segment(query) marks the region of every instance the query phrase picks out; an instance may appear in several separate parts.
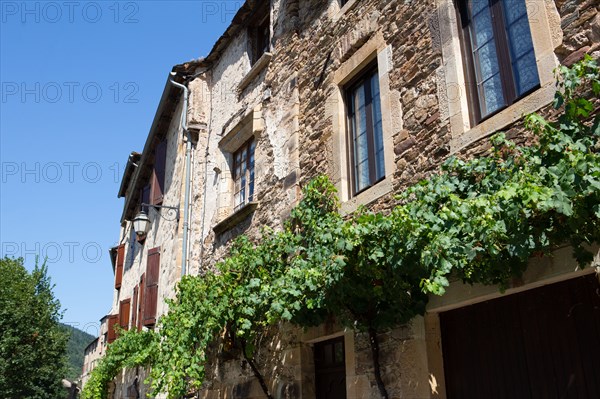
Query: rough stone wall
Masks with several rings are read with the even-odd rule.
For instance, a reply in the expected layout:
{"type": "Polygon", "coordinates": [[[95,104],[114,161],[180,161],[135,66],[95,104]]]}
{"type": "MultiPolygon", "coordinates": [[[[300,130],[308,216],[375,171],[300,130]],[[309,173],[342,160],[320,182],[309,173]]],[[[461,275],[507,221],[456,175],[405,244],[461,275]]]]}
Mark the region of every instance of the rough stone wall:
{"type": "MultiPolygon", "coordinates": [[[[362,3],[335,24],[329,19],[340,10],[336,2],[291,2],[273,3],[273,57],[268,66],[240,94],[235,89],[250,67],[245,50],[246,37],[243,30],[231,43],[209,73],[210,111],[206,141],[208,158],[201,137],[195,153],[195,165],[208,165],[207,187],[202,187],[203,177],[195,174],[195,199],[200,200],[205,194],[207,202],[205,210],[195,204],[195,215],[203,215],[205,229],[200,228],[202,220],[194,220],[193,235],[193,261],[203,253],[203,268],[209,267],[227,254],[227,245],[232,238],[242,233],[258,238],[261,226],[279,227],[298,198],[298,184],[306,181],[317,174],[330,172],[332,146],[331,139],[331,122],[324,114],[333,70],[377,31],[383,32],[388,44],[396,45],[389,37],[401,37],[389,15],[402,14],[396,5],[371,1],[362,3]],[[223,205],[218,185],[225,182],[228,161],[218,143],[245,115],[257,106],[261,108],[264,129],[257,141],[256,193],[259,206],[252,216],[222,234],[216,234],[209,228],[220,221],[219,207],[223,205]]],[[[314,389],[311,385],[311,342],[317,339],[342,333],[341,325],[309,336],[287,325],[264,335],[257,362],[272,392],[279,398],[314,397],[314,389]]],[[[428,393],[423,335],[420,321],[415,321],[416,328],[405,327],[381,335],[384,378],[393,397],[422,397],[428,393]],[[411,372],[399,372],[401,356],[411,363],[411,372]]],[[[217,350],[209,367],[202,397],[222,397],[259,398],[264,396],[248,365],[241,358],[229,359],[217,350]]],[[[376,397],[377,388],[372,377],[373,369],[368,338],[363,334],[356,334],[356,344],[347,355],[355,360],[355,369],[349,373],[355,387],[350,397],[376,397]]],[[[391,89],[399,92],[404,81],[396,81],[404,73],[393,70],[391,89]]],[[[430,41],[426,20],[419,33],[427,41],[422,45],[425,49],[430,41]]],[[[432,76],[423,90],[428,95],[437,89],[432,76]]],[[[405,64],[398,51],[393,53],[395,66],[405,64]]],[[[413,62],[413,68],[422,68],[417,56],[413,62]]],[[[405,26],[406,32],[413,31],[414,26],[405,26]]],[[[422,22],[420,18],[414,17],[414,25],[422,22]]],[[[403,5],[404,12],[415,5],[403,5]]],[[[430,136],[427,145],[436,146],[430,136]]],[[[431,63],[435,63],[435,53],[430,55],[431,63]]],[[[431,100],[422,108],[431,109],[431,100]]],[[[382,207],[389,202],[389,198],[381,201],[382,207]]],[[[426,135],[424,126],[419,134],[426,135]]]]}
{"type": "MultiPolygon", "coordinates": [[[[446,0],[352,0],[341,10],[337,0],[272,0],[271,5],[271,60],[241,91],[237,88],[251,69],[247,51],[248,36],[245,29],[240,30],[210,69],[190,83],[190,124],[199,136],[193,150],[191,222],[189,268],[191,274],[201,274],[227,255],[228,247],[234,237],[244,233],[257,239],[263,226],[279,228],[299,198],[299,187],[318,174],[336,175],[335,132],[335,115],[328,111],[332,96],[337,88],[336,75],[373,37],[380,36],[387,47],[383,56],[389,66],[386,80],[390,95],[388,113],[394,128],[391,143],[394,169],[390,173],[391,190],[373,198],[367,205],[373,210],[385,211],[394,205],[393,195],[434,172],[451,153],[465,157],[480,156],[489,150],[488,131],[463,146],[456,147],[457,137],[470,131],[456,131],[451,108],[463,99],[452,94],[447,72],[449,62],[442,48],[458,33],[448,33],[450,25],[442,8],[448,4],[446,0]],[[257,210],[231,228],[217,234],[212,228],[232,215],[230,186],[231,150],[223,148],[222,140],[244,124],[248,115],[252,115],[257,131],[255,200],[259,202],[257,210]]],[[[349,398],[378,398],[367,335],[345,329],[332,323],[304,332],[284,324],[264,333],[256,361],[276,398],[314,398],[314,368],[311,345],[318,340],[345,335],[349,398]]],[[[418,316],[408,325],[380,334],[383,378],[392,398],[421,398],[436,397],[430,388],[427,339],[424,320],[418,316]]],[[[527,2],[529,12],[563,29],[546,29],[555,46],[550,61],[538,60],[543,67],[561,62],[570,63],[586,51],[598,59],[600,44],[600,22],[597,1],[532,0],[527,2]]],[[[121,239],[129,243],[121,297],[129,297],[145,268],[146,249],[161,245],[161,273],[158,314],[166,312],[162,298],[171,296],[180,272],[181,225],[161,220],[148,235],[143,252],[132,236],[128,224],[122,228],[121,239]]],[[[216,347],[212,354],[201,398],[260,398],[264,396],[248,365],[238,356],[231,356],[216,347]]],[[[178,131],[178,117],[170,125],[165,204],[183,203],[184,156],[185,144],[178,131]]],[[[505,130],[525,144],[532,138],[523,133],[522,122],[507,119],[493,128],[505,130]]],[[[117,397],[125,397],[136,371],[128,371],[116,386],[117,397]]],[[[118,311],[119,295],[116,291],[112,313],[118,311]]],[[[548,112],[547,102],[532,105],[548,112]]],[[[533,102],[538,97],[530,96],[519,103],[533,102]]],[[[512,112],[518,114],[521,106],[518,102],[512,112]]]]}
{"type": "MultiPolygon", "coordinates": [[[[397,1],[365,0],[352,5],[341,15],[337,1],[274,2],[273,8],[283,15],[274,22],[273,58],[266,69],[242,95],[213,104],[213,112],[219,110],[220,116],[211,116],[211,132],[217,134],[223,121],[255,104],[268,89],[270,96],[262,104],[265,131],[260,138],[257,156],[266,156],[268,167],[260,170],[256,189],[260,204],[254,215],[220,237],[211,232],[201,239],[205,244],[205,263],[212,264],[226,255],[226,243],[241,232],[257,238],[260,225],[278,227],[297,198],[297,187],[322,172],[334,176],[333,127],[335,122],[326,110],[336,70],[375,35],[382,34],[385,42],[391,49],[391,69],[389,73],[389,88],[400,112],[393,116],[402,120],[392,122],[402,128],[393,138],[395,172],[392,179],[393,191],[370,202],[372,210],[385,210],[393,206],[393,195],[434,172],[453,151],[453,136],[448,108],[449,93],[442,69],[445,61],[442,52],[444,21],[439,11],[440,1],[397,1]],[[296,150],[297,165],[281,165],[277,161],[293,155],[296,150]],[[290,147],[282,146],[286,138],[295,143],[290,147]]],[[[432,396],[429,383],[425,326],[422,318],[415,318],[409,325],[380,334],[383,377],[391,397],[423,398],[432,396]]],[[[263,347],[258,356],[265,377],[276,397],[312,397],[310,344],[315,337],[283,326],[276,334],[265,334],[263,347]]],[[[598,57],[599,11],[592,1],[557,1],[555,5],[550,2],[532,1],[527,3],[531,13],[548,8],[547,14],[560,20],[562,35],[549,30],[554,35],[556,62],[567,62],[586,51],[598,57]]],[[[247,366],[240,359],[228,361],[216,355],[202,397],[263,397],[262,392],[247,366]]],[[[364,334],[350,333],[354,345],[350,356],[355,368],[347,374],[353,387],[348,397],[378,397],[368,340],[364,334]]],[[[245,73],[226,75],[223,71],[245,72],[238,60],[229,59],[239,55],[240,41],[236,38],[230,52],[226,52],[212,74],[214,86],[228,78],[233,87],[245,73]]],[[[482,155],[489,149],[488,133],[460,150],[457,155],[468,157],[482,155]]],[[[524,134],[521,121],[498,126],[525,144],[530,138],[524,134]]],[[[548,107],[541,103],[534,105],[546,113],[548,107]]],[[[340,326],[328,333],[340,334],[340,326]]]]}

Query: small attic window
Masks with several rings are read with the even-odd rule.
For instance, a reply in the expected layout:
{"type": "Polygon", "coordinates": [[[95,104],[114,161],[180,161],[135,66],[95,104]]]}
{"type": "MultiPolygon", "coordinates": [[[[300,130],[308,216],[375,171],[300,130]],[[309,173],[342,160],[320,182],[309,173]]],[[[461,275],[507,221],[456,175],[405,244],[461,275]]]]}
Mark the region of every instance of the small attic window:
{"type": "Polygon", "coordinates": [[[257,10],[251,20],[248,29],[250,64],[253,65],[260,59],[262,55],[270,50],[270,15],[267,1],[266,4],[257,10]]]}

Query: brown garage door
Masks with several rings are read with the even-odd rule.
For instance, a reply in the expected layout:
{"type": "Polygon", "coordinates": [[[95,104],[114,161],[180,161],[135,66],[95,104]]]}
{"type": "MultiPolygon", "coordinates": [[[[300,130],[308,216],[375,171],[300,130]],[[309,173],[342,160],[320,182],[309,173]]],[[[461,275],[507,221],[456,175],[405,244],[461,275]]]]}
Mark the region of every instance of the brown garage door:
{"type": "Polygon", "coordinates": [[[445,376],[448,399],[505,399],[600,398],[600,285],[595,275],[582,277],[450,311],[440,314],[445,376]]]}

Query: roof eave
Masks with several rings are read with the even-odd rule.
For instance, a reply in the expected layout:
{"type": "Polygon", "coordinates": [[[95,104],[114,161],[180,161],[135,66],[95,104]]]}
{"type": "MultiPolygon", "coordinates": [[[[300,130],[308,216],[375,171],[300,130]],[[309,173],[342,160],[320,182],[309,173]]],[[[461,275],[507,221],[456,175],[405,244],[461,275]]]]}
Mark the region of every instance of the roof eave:
{"type": "Polygon", "coordinates": [[[125,192],[123,193],[125,197],[125,202],[121,219],[122,223],[130,218],[131,209],[138,200],[138,188],[140,176],[142,174],[156,144],[155,140],[159,134],[159,129],[162,121],[165,116],[165,111],[169,111],[168,119],[170,119],[174,110],[174,106],[180,97],[173,97],[178,93],[173,91],[173,85],[170,83],[171,75],[169,75],[165,84],[165,86],[146,141],[138,163],[130,179],[125,192]],[[169,106],[172,106],[169,110],[169,106]]]}

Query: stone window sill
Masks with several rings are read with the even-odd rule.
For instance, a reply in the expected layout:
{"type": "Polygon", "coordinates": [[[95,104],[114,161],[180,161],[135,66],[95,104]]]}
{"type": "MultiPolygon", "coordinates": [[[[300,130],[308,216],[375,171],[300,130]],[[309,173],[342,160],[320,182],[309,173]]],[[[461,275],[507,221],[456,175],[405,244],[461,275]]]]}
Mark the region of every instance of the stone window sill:
{"type": "Polygon", "coordinates": [[[217,234],[220,234],[234,227],[245,219],[249,215],[257,209],[259,202],[249,202],[237,211],[220,222],[213,227],[213,231],[217,234]]]}
{"type": "Polygon", "coordinates": [[[238,85],[238,92],[242,92],[254,79],[269,63],[272,57],[272,53],[266,51],[255,63],[250,70],[238,85]]]}
{"type": "Polygon", "coordinates": [[[359,206],[368,204],[391,192],[393,189],[391,176],[388,177],[362,192],[356,196],[349,199],[341,204],[341,213],[344,215],[351,213],[357,210],[359,206]]]}
{"type": "Polygon", "coordinates": [[[358,3],[358,0],[349,0],[344,6],[340,8],[338,12],[334,15],[333,20],[335,22],[342,18],[345,13],[352,8],[358,3]]]}
{"type": "MultiPolygon", "coordinates": [[[[450,145],[451,149],[451,155],[459,152],[465,148],[480,140],[488,137],[500,131],[516,121],[521,120],[523,116],[537,111],[552,102],[554,98],[555,88],[554,83],[543,86],[540,88],[489,118],[477,125],[452,138],[450,145]]],[[[451,116],[451,126],[453,131],[459,131],[463,127],[458,123],[453,121],[451,116]]]]}

